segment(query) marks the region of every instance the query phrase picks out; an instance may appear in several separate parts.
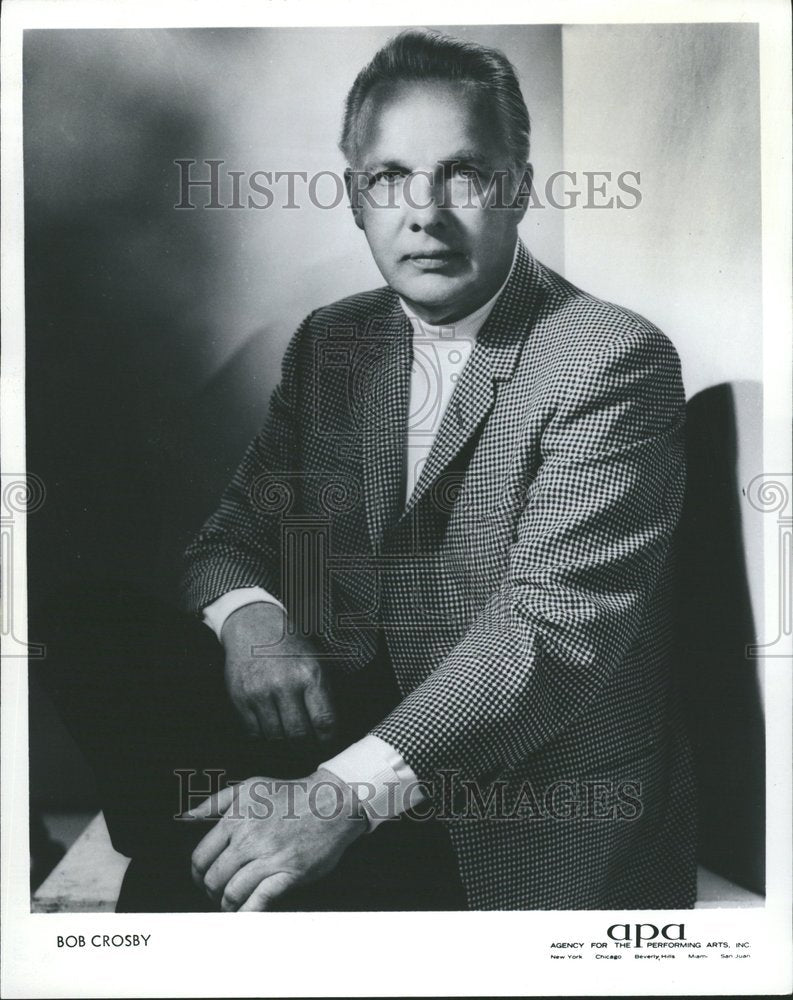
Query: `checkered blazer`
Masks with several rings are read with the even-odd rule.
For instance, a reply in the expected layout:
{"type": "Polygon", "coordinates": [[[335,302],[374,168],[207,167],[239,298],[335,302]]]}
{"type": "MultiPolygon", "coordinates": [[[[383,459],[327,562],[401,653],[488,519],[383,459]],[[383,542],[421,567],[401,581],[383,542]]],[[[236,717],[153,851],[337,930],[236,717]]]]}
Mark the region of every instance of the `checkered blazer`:
{"type": "Polygon", "coordinates": [[[434,444],[407,504],[404,492],[412,337],[395,293],[386,287],[347,298],[308,315],[288,346],[265,426],[250,445],[218,507],[189,548],[183,584],[185,606],[196,612],[233,587],[261,585],[284,601],[297,628],[313,635],[330,670],[365,671],[382,632],[404,700],[371,731],[395,747],[431,790],[437,818],[448,827],[471,908],[673,908],[693,905],[695,894],[695,806],[691,763],[671,680],[673,641],[671,602],[672,541],[684,494],[684,396],[677,354],[667,338],[642,317],[586,294],[537,261],[521,243],[511,277],[483,328],[438,428],[434,444]]]}

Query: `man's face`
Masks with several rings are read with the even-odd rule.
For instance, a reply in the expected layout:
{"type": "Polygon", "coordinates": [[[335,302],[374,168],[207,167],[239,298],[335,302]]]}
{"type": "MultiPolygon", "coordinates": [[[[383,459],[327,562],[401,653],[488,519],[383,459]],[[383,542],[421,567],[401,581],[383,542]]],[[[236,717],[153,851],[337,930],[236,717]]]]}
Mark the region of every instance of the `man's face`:
{"type": "MultiPolygon", "coordinates": [[[[475,176],[486,193],[494,171],[506,171],[508,160],[485,109],[479,108],[464,84],[429,83],[404,85],[377,103],[356,166],[371,176],[371,187],[358,196],[360,206],[353,205],[356,222],[364,231],[375,261],[387,283],[425,320],[432,323],[449,322],[471,313],[495,294],[509,271],[522,210],[494,206],[476,194],[475,176]]],[[[513,195],[506,182],[504,200],[508,205],[513,195]]]]}

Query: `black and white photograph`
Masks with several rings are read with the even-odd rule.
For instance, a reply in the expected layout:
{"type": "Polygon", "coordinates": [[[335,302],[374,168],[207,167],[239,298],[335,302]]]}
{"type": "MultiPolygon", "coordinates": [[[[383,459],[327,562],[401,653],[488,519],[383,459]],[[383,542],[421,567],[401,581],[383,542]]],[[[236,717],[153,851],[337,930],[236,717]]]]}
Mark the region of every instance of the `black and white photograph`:
{"type": "Polygon", "coordinates": [[[10,1],[4,31],[2,606],[4,996],[563,995],[788,993],[790,985],[790,737],[793,481],[790,470],[790,12],[782,3],[664,5],[592,4],[394,7],[172,4],[10,1]]]}

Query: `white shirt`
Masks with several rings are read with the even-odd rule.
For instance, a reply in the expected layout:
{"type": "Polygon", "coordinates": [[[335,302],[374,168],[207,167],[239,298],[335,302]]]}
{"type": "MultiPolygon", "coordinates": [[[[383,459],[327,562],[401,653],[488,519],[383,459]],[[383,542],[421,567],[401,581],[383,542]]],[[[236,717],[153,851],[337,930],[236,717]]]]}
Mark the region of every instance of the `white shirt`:
{"type": "MultiPolygon", "coordinates": [[[[508,280],[509,274],[496,294],[475,312],[453,323],[436,326],[426,323],[400,298],[400,303],[411,324],[413,333],[413,356],[406,449],[407,461],[407,500],[412,493],[436,436],[441,420],[473,348],[477,334],[489,316],[508,280]]],[[[371,734],[367,735],[321,765],[354,788],[367,814],[370,832],[386,819],[394,818],[426,797],[417,780],[415,773],[390,744],[371,734]]],[[[223,624],[231,613],[248,604],[259,602],[275,603],[287,613],[281,602],[262,588],[248,587],[229,591],[203,610],[203,621],[220,637],[223,624]]]]}

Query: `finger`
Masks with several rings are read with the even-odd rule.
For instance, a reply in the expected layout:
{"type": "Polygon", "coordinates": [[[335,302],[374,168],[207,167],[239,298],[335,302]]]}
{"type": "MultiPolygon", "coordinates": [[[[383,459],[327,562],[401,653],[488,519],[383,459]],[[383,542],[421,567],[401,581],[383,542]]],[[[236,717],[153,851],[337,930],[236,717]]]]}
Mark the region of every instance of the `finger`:
{"type": "Polygon", "coordinates": [[[305,705],[313,731],[317,739],[324,742],[333,738],[336,726],[336,717],[330,688],[324,678],[320,679],[305,689],[304,696],[305,705]]]}
{"type": "Polygon", "coordinates": [[[207,818],[219,818],[231,805],[237,790],[237,786],[231,785],[214,794],[183,814],[188,817],[196,819],[207,818]]]}
{"type": "Polygon", "coordinates": [[[230,829],[228,824],[221,821],[215,825],[197,846],[193,852],[191,860],[191,875],[194,883],[201,889],[204,885],[204,876],[216,859],[228,846],[230,839],[230,829]]]}
{"type": "Polygon", "coordinates": [[[270,695],[252,704],[252,708],[256,715],[258,722],[258,730],[261,736],[269,740],[284,740],[284,730],[277,706],[270,695]]]}
{"type": "Polygon", "coordinates": [[[226,849],[219,854],[204,875],[203,886],[209,897],[216,901],[221,898],[228,882],[235,874],[252,859],[240,856],[239,852],[233,845],[229,844],[226,849]]]}
{"type": "Polygon", "coordinates": [[[259,737],[260,733],[260,726],[255,712],[250,704],[240,695],[231,698],[235,712],[239,719],[243,730],[248,737],[259,737]]]}
{"type": "Polygon", "coordinates": [[[221,909],[226,912],[236,911],[246,901],[256,888],[268,874],[268,862],[264,859],[259,858],[252,861],[242,867],[230,878],[225,887],[221,901],[221,909]]]}
{"type": "Polygon", "coordinates": [[[277,705],[282,724],[285,737],[290,740],[305,741],[313,736],[313,727],[303,700],[302,692],[298,691],[291,693],[285,693],[277,698],[277,705]]]}
{"type": "Polygon", "coordinates": [[[243,730],[250,737],[259,737],[259,723],[248,697],[241,691],[234,691],[228,685],[228,678],[227,681],[227,687],[231,703],[235,713],[239,719],[243,730]]]}
{"type": "Polygon", "coordinates": [[[239,906],[238,912],[253,911],[264,911],[270,909],[279,897],[298,884],[298,879],[290,873],[278,872],[263,879],[243,904],[239,906]]]}

